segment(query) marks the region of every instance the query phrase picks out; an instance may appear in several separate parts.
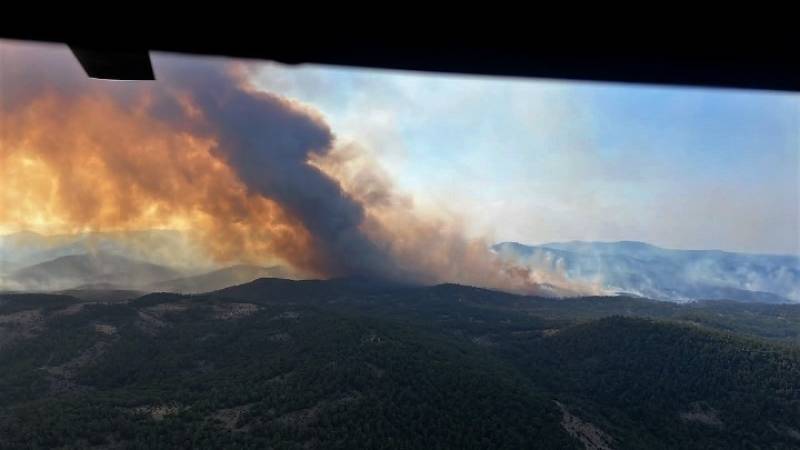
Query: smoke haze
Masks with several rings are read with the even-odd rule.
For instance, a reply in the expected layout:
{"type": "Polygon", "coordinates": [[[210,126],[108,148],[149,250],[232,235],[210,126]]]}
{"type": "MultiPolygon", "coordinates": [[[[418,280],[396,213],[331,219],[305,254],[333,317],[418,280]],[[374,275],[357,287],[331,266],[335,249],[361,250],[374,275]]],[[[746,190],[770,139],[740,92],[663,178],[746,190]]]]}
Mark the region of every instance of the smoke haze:
{"type": "Polygon", "coordinates": [[[358,143],[340,143],[321,115],[308,106],[274,94],[256,90],[248,81],[251,65],[227,60],[168,56],[154,57],[157,82],[113,82],[87,79],[66,49],[40,45],[2,44],[2,124],[0,228],[10,231],[29,230],[48,234],[178,228],[193,238],[216,263],[284,264],[309,276],[367,275],[411,282],[458,282],[531,293],[587,293],[597,288],[570,283],[560,274],[507,265],[489,253],[490,239],[467,239],[459,218],[440,211],[418,211],[412,198],[397,192],[383,170],[358,143]]]}

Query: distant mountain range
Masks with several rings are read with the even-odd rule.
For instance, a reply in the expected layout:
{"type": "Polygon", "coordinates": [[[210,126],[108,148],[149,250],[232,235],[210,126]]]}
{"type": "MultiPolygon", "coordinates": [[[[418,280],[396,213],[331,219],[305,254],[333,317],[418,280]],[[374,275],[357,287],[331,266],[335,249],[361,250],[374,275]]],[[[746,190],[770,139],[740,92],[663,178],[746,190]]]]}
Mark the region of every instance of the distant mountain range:
{"type": "Polygon", "coordinates": [[[210,266],[206,264],[199,247],[189,236],[182,232],[174,230],[143,230],[139,231],[93,232],[72,234],[46,235],[26,231],[0,236],[0,275],[65,256],[92,254],[109,254],[145,262],[176,267],[180,270],[211,270],[210,266]]]}
{"type": "Polygon", "coordinates": [[[671,250],[636,241],[604,242],[571,241],[530,246],[514,242],[505,242],[494,245],[491,249],[504,260],[528,267],[559,271],[572,280],[598,282],[610,293],[633,295],[662,300],[687,301],[702,299],[725,299],[752,302],[779,303],[800,302],[800,257],[787,255],[767,255],[736,253],[714,250],[671,250]]]}
{"type": "Polygon", "coordinates": [[[235,265],[199,275],[172,279],[155,283],[151,286],[151,290],[169,292],[192,293],[199,293],[219,290],[231,286],[243,284],[261,278],[290,278],[288,272],[280,266],[266,267],[247,265],[235,265]]]}
{"type": "Polygon", "coordinates": [[[165,266],[144,262],[106,253],[89,254],[62,256],[55,259],[16,270],[3,276],[1,288],[13,290],[48,291],[104,291],[127,290],[192,293],[213,291],[267,277],[290,278],[289,272],[279,266],[267,267],[248,265],[236,265],[197,275],[189,275],[165,266]]]}
{"type": "Polygon", "coordinates": [[[95,232],[47,236],[27,231],[0,236],[0,290],[64,291],[69,290],[71,294],[81,296],[81,292],[100,291],[106,292],[119,291],[153,291],[195,293],[212,291],[266,277],[293,278],[292,274],[284,268],[277,266],[236,265],[219,269],[209,264],[192,241],[183,232],[172,230],[145,230],[118,232],[95,232]]]}
{"type": "Polygon", "coordinates": [[[181,273],[165,266],[134,260],[120,256],[104,253],[62,256],[55,259],[16,270],[7,276],[11,285],[26,289],[44,291],[77,288],[95,289],[124,288],[142,288],[160,281],[180,277],[181,273]]]}
{"type": "MultiPolygon", "coordinates": [[[[680,302],[708,299],[723,299],[762,303],[800,303],[800,256],[747,254],[710,250],[673,250],[635,241],[605,242],[572,241],[534,245],[506,242],[494,245],[491,250],[506,261],[534,269],[559,272],[569,280],[598,285],[608,294],[621,294],[680,302]]],[[[0,237],[0,290],[61,291],[65,290],[152,291],[191,293],[209,292],[263,278],[295,278],[286,268],[275,266],[236,265],[223,268],[211,265],[205,258],[196,257],[198,250],[184,233],[168,230],[137,231],[46,236],[30,232],[22,232],[0,237]]]]}

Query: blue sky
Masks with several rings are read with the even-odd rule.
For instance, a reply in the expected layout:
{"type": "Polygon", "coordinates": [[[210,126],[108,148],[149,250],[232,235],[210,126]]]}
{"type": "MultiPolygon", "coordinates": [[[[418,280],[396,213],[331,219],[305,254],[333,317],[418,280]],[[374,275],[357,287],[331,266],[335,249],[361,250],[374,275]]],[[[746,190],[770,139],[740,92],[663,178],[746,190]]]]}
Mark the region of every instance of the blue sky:
{"type": "Polygon", "coordinates": [[[417,204],[458,213],[472,234],[531,243],[578,239],[591,240],[642,240],[673,248],[706,248],[765,253],[800,253],[800,95],[784,93],[440,75],[312,66],[286,66],[266,63],[253,75],[256,86],[312,105],[323,113],[341,141],[356,141],[373,153],[401,191],[412,194],[417,204]]]}

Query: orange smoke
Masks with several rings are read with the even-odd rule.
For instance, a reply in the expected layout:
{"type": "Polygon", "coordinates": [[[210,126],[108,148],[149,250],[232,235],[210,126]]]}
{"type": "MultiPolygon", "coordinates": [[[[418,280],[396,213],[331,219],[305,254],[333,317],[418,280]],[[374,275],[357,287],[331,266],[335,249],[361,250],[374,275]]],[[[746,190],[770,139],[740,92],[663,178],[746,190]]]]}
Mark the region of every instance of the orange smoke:
{"type": "Polygon", "coordinates": [[[284,262],[312,273],[316,271],[310,236],[301,223],[291,217],[274,201],[248,190],[228,165],[212,154],[215,139],[177,131],[146,113],[147,98],[142,98],[139,107],[126,108],[97,91],[90,96],[64,98],[55,94],[43,95],[13,113],[4,113],[0,146],[0,225],[8,231],[27,229],[45,234],[166,228],[185,230],[202,243],[213,260],[220,263],[237,262],[261,263],[284,262]]]}
{"type": "Polygon", "coordinates": [[[591,291],[591,287],[574,286],[560,274],[512,266],[491,254],[488,239],[468,239],[457,216],[416,209],[412,199],[397,192],[378,164],[356,145],[338,144],[320,115],[306,107],[268,93],[254,91],[244,77],[247,68],[176,59],[161,67],[166,76],[154,84],[117,84],[86,80],[63,60],[51,64],[65,75],[27,68],[25,58],[30,65],[50,56],[32,57],[23,51],[14,62],[1,65],[8,78],[0,80],[0,111],[3,115],[0,145],[0,232],[26,229],[46,234],[167,228],[184,230],[202,245],[210,259],[218,263],[286,264],[305,275],[370,275],[422,283],[456,282],[528,293],[560,294],[591,291]]]}

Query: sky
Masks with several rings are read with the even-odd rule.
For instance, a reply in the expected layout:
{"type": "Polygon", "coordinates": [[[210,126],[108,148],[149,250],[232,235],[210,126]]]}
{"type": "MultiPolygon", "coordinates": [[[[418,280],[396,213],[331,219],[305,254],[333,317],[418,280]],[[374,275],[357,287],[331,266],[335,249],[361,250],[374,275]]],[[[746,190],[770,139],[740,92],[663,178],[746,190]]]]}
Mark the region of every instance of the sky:
{"type": "Polygon", "coordinates": [[[800,254],[800,95],[794,93],[449,75],[302,65],[296,67],[264,62],[252,75],[256,86],[312,105],[323,113],[340,141],[357,141],[371,153],[402,191],[410,193],[419,206],[452,211],[473,235],[487,235],[497,241],[516,241],[531,244],[571,240],[640,240],[670,248],[713,249],[759,253],[800,254]]]}

